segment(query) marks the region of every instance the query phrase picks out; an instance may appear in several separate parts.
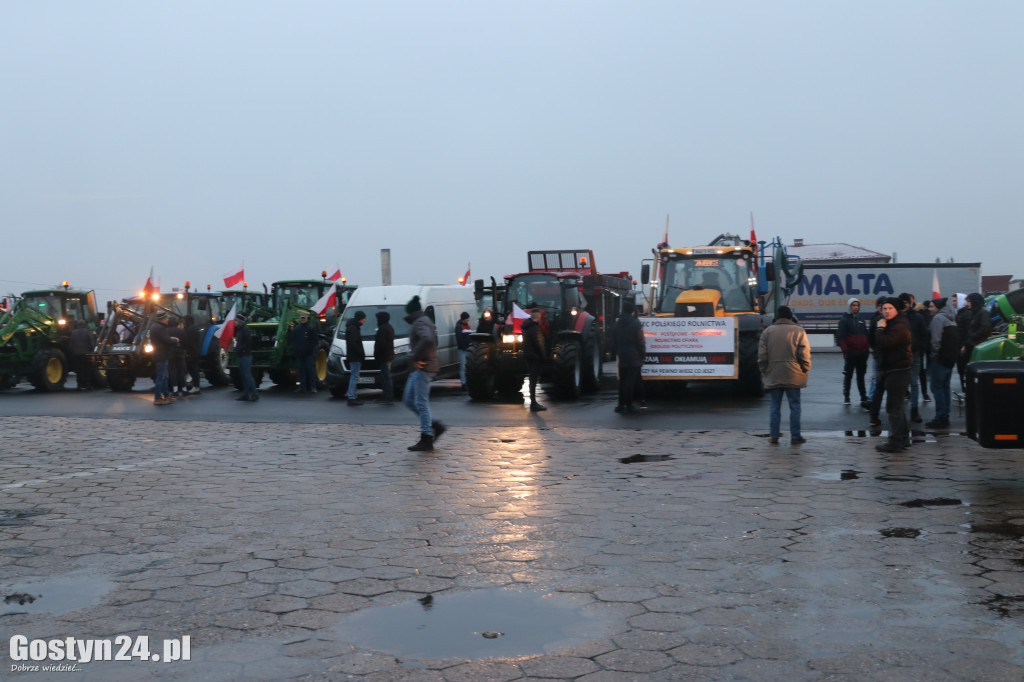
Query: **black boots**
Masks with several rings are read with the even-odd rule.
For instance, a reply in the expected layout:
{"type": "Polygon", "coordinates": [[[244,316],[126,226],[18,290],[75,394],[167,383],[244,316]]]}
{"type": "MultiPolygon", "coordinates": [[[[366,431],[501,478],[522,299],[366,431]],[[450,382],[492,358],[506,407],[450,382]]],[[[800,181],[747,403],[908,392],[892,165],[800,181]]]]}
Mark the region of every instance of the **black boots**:
{"type": "Polygon", "coordinates": [[[408,447],[408,451],[432,451],[433,449],[434,436],[421,433],[420,440],[415,444],[408,447]]]}

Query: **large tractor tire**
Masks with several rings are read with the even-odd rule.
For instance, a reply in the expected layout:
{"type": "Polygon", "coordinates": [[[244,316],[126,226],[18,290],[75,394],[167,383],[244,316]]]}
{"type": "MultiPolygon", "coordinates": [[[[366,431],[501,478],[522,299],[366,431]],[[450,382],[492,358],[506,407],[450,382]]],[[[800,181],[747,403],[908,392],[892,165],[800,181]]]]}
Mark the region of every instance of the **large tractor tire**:
{"type": "Polygon", "coordinates": [[[743,394],[752,397],[760,397],[764,395],[763,377],[758,366],[759,334],[740,334],[739,349],[739,388],[743,394]]]}
{"type": "Polygon", "coordinates": [[[592,330],[584,346],[583,355],[581,364],[580,387],[583,392],[592,393],[598,390],[603,369],[602,354],[596,333],[592,330]]]}
{"type": "Polygon", "coordinates": [[[276,370],[269,370],[269,378],[275,385],[279,385],[287,387],[294,387],[297,383],[297,369],[278,369],[276,370]]]}
{"type": "Polygon", "coordinates": [[[496,392],[495,370],[493,362],[494,345],[486,343],[473,343],[467,351],[466,366],[467,390],[471,400],[490,400],[496,392]]]}
{"type": "Polygon", "coordinates": [[[556,343],[553,353],[553,377],[554,391],[557,397],[563,399],[574,399],[579,396],[582,370],[581,364],[582,352],[580,345],[576,340],[564,340],[556,343]]]}
{"type": "MultiPolygon", "coordinates": [[[[228,368],[228,353],[218,342],[212,345],[207,357],[206,368],[204,372],[207,380],[212,386],[219,387],[226,386],[231,382],[231,378],[228,368]]],[[[198,378],[194,378],[197,389],[198,387],[198,378]]]]}
{"type": "Polygon", "coordinates": [[[38,390],[48,392],[62,391],[67,378],[68,368],[66,357],[63,352],[56,348],[43,348],[37,352],[32,359],[28,377],[29,382],[38,390]]]}
{"type": "Polygon", "coordinates": [[[327,371],[327,367],[330,348],[330,343],[326,341],[321,340],[314,355],[314,369],[316,380],[316,386],[319,391],[326,387],[327,371]]]}
{"type": "Polygon", "coordinates": [[[130,370],[125,370],[121,369],[113,370],[108,369],[106,373],[106,379],[108,387],[113,391],[118,392],[127,392],[132,390],[135,382],[135,378],[134,373],[130,370]]]}

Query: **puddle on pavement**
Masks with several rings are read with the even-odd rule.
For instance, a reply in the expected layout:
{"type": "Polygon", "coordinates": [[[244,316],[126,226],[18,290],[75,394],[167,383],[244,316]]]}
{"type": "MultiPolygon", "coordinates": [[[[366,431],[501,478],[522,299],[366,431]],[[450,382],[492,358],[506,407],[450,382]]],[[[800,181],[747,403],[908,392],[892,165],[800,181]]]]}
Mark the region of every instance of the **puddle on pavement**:
{"type": "Polygon", "coordinates": [[[901,503],[901,505],[910,508],[917,508],[935,506],[945,506],[964,505],[963,500],[952,498],[932,498],[930,499],[917,499],[901,503]]]}
{"type": "Polygon", "coordinates": [[[542,654],[600,638],[610,633],[611,620],[585,612],[571,595],[499,589],[488,589],[469,592],[433,595],[405,603],[366,609],[348,616],[333,629],[348,644],[405,657],[431,660],[455,658],[472,659],[542,654]]]}
{"type": "Polygon", "coordinates": [[[621,463],[630,464],[634,463],[655,462],[666,461],[674,458],[670,455],[651,455],[635,454],[631,456],[617,459],[621,463]]]}
{"type": "Polygon", "coordinates": [[[913,539],[919,537],[921,533],[920,529],[897,527],[895,528],[890,528],[879,530],[880,534],[887,538],[900,538],[913,539]]]}
{"type": "Polygon", "coordinates": [[[49,510],[43,509],[21,509],[17,510],[0,510],[0,526],[22,526],[32,524],[31,518],[49,513],[49,510]]]}
{"type": "Polygon", "coordinates": [[[95,605],[101,598],[115,587],[115,583],[105,577],[85,572],[77,572],[38,581],[29,580],[0,587],[0,615],[19,613],[42,613],[61,614],[95,605]]]}
{"type": "Polygon", "coordinates": [[[970,526],[972,532],[998,535],[1010,538],[1020,539],[1024,537],[1024,525],[1002,521],[1001,522],[983,523],[977,523],[970,526]]]}
{"type": "Polygon", "coordinates": [[[863,472],[850,469],[835,471],[816,471],[803,474],[803,478],[810,478],[824,480],[857,480],[863,472]]]}

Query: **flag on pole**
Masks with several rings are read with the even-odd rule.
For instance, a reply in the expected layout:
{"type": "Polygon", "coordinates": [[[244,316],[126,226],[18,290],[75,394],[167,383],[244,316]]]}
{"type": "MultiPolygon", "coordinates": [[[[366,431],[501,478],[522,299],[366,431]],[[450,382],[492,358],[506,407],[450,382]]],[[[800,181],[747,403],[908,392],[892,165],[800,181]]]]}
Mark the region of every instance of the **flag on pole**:
{"type": "Polygon", "coordinates": [[[336,307],[337,303],[337,285],[335,282],[324,296],[317,301],[312,308],[312,311],[318,316],[324,313],[324,311],[330,307],[336,307]]]}
{"type": "Polygon", "coordinates": [[[153,266],[151,266],[150,272],[143,289],[143,295],[147,298],[156,291],[156,288],[153,281],[153,266]]]}
{"type": "Polygon", "coordinates": [[[756,252],[757,248],[757,240],[755,230],[754,219],[752,211],[750,214],[751,223],[750,242],[752,247],[756,252]]]}
{"type": "Polygon", "coordinates": [[[663,240],[663,244],[667,247],[668,243],[668,236],[669,220],[670,214],[666,214],[666,220],[663,240]]]}
{"type": "Polygon", "coordinates": [[[339,267],[336,263],[333,273],[327,276],[326,278],[328,281],[332,281],[336,282],[342,279],[342,275],[339,267]]]}
{"type": "Polygon", "coordinates": [[[229,349],[234,336],[236,312],[237,308],[237,303],[235,303],[230,310],[223,323],[216,331],[214,335],[218,340],[220,344],[225,351],[229,349]]]}
{"type": "Polygon", "coordinates": [[[464,276],[460,278],[459,283],[464,286],[467,284],[470,278],[471,268],[471,263],[467,265],[467,270],[464,276]]]}
{"type": "Polygon", "coordinates": [[[222,276],[225,284],[225,288],[229,289],[244,281],[244,261],[242,266],[236,270],[230,271],[222,276]]]}
{"type": "Polygon", "coordinates": [[[939,282],[937,273],[937,269],[933,269],[932,288],[932,300],[937,299],[941,297],[939,282]]]}
{"type": "Polygon", "coordinates": [[[512,314],[513,332],[515,334],[520,334],[522,322],[530,318],[529,314],[521,308],[513,301],[513,310],[512,314]]]}

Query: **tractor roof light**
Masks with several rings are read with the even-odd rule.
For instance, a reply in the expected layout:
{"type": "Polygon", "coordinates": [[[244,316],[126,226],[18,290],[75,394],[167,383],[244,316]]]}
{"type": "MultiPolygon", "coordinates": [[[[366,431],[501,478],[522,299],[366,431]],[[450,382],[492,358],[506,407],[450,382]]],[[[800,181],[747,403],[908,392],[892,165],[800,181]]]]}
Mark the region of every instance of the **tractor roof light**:
{"type": "Polygon", "coordinates": [[[69,282],[66,280],[64,280],[61,285],[66,291],[69,287],[69,282]]]}

